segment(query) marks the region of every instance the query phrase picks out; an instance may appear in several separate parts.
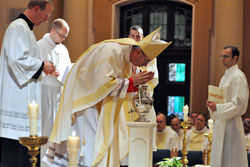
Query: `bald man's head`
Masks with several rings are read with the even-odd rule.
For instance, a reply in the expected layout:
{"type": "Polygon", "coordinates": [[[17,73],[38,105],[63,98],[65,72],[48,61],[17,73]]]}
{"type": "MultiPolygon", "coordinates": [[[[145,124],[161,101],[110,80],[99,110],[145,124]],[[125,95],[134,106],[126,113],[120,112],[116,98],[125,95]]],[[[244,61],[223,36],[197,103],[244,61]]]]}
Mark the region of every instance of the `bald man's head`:
{"type": "Polygon", "coordinates": [[[171,122],[171,127],[174,131],[178,132],[181,127],[180,122],[180,120],[176,117],[172,119],[171,122]]]}

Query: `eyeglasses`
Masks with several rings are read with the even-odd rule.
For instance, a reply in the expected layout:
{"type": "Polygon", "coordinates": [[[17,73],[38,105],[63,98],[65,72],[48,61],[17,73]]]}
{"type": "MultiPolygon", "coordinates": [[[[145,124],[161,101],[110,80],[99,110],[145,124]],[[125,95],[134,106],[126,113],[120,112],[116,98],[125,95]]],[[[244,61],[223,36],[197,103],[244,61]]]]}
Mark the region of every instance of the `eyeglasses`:
{"type": "Polygon", "coordinates": [[[197,121],[204,122],[206,121],[198,118],[197,121]]]}
{"type": "Polygon", "coordinates": [[[220,55],[220,58],[228,58],[232,56],[224,55],[220,55]]]}
{"type": "Polygon", "coordinates": [[[54,29],[57,34],[62,38],[67,38],[69,36],[67,35],[61,34],[55,29],[54,29]]]}
{"type": "Polygon", "coordinates": [[[157,124],[161,124],[165,121],[157,121],[156,120],[157,124]]]}

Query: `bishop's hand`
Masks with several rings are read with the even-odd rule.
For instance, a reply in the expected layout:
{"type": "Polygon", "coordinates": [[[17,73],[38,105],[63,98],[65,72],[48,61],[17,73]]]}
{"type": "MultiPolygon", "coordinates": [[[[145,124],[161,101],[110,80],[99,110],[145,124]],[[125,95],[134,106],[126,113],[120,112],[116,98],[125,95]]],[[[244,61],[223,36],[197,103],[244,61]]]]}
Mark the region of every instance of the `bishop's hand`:
{"type": "Polygon", "coordinates": [[[133,82],[133,86],[137,86],[141,84],[144,84],[153,79],[154,75],[154,72],[151,72],[144,71],[140,72],[136,74],[133,73],[132,76],[133,82]]]}

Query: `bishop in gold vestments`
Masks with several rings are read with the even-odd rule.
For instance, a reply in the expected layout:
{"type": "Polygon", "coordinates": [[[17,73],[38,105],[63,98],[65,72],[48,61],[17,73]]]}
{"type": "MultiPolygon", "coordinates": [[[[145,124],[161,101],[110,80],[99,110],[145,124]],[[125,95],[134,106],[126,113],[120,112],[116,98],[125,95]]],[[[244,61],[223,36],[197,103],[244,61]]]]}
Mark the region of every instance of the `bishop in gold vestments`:
{"type": "Polygon", "coordinates": [[[104,41],[91,47],[86,51],[82,55],[77,61],[70,72],[66,80],[65,87],[60,103],[55,122],[50,138],[51,146],[46,155],[45,161],[55,166],[61,159],[62,165],[67,165],[66,151],[62,147],[72,131],[76,131],[81,139],[81,143],[80,152],[78,158],[78,165],[98,167],[118,167],[120,162],[119,153],[119,114],[123,100],[126,95],[130,85],[135,86],[139,84],[143,84],[152,79],[154,74],[151,72],[142,72],[133,77],[131,71],[132,65],[147,65],[147,63],[158,55],[170,44],[158,39],[159,28],[139,42],[127,38],[123,39],[111,40],[104,41]],[[85,130],[96,127],[97,131],[93,132],[92,138],[89,138],[85,130]],[[96,124],[87,128],[88,120],[95,120],[96,124]],[[53,155],[57,156],[57,162],[53,164],[53,155]],[[132,45],[136,45],[141,47],[133,50],[132,45]],[[92,147],[90,151],[85,149],[85,147],[92,147]],[[88,115],[94,115],[91,119],[88,115]],[[87,142],[93,143],[94,140],[94,146],[87,142]],[[92,155],[88,155],[91,151],[92,155]],[[82,119],[84,121],[78,121],[82,119]]]}

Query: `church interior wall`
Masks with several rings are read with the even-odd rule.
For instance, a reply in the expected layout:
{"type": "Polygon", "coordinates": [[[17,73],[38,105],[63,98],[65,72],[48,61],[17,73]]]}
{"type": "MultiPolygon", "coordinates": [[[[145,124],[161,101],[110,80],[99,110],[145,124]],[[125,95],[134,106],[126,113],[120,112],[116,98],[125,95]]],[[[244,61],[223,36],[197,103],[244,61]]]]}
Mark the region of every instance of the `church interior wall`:
{"type": "MultiPolygon", "coordinates": [[[[210,80],[210,84],[219,85],[220,79],[224,73],[225,69],[221,64],[221,60],[219,56],[221,53],[222,48],[227,45],[234,45],[238,47],[240,51],[240,53],[242,53],[243,43],[243,1],[239,0],[241,1],[229,1],[226,3],[223,1],[215,1],[214,8],[214,16],[213,36],[210,37],[215,39],[212,40],[212,45],[214,48],[213,52],[209,52],[211,53],[210,58],[210,74],[213,74],[213,76],[210,80]]],[[[244,54],[243,56],[242,54],[238,62],[239,68],[242,69],[242,62],[244,58],[244,54]]]]}
{"type": "Polygon", "coordinates": [[[83,53],[83,51],[87,49],[87,32],[88,26],[87,28],[88,22],[88,2],[87,0],[83,1],[81,0],[69,1],[65,0],[64,3],[63,18],[67,21],[70,26],[70,30],[69,35],[67,39],[64,43],[68,48],[70,52],[71,58],[73,62],[83,53]],[[74,42],[72,44],[72,41],[76,41],[74,42]]]}

